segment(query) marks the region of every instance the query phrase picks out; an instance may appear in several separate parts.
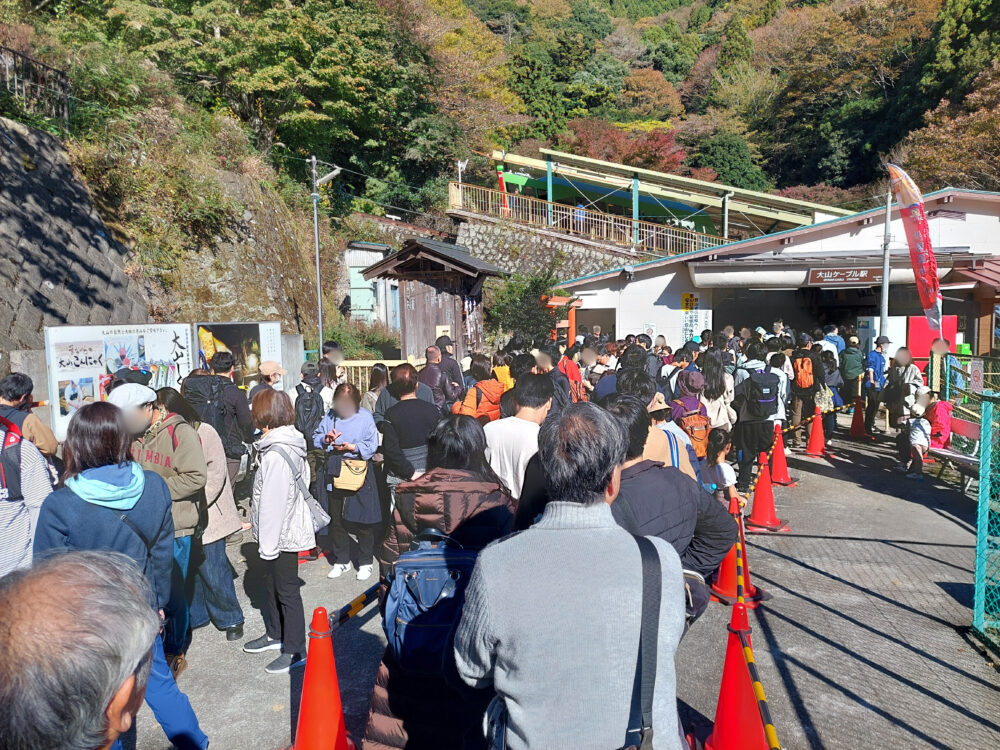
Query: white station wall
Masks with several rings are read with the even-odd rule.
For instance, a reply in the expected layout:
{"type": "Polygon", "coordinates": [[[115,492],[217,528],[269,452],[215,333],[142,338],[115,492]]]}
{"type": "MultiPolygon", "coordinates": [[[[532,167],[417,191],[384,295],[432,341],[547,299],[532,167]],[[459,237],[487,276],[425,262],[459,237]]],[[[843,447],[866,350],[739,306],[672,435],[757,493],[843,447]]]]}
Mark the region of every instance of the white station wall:
{"type": "Polygon", "coordinates": [[[671,347],[676,348],[704,329],[712,327],[712,291],[695,289],[686,268],[681,264],[663,271],[636,275],[630,282],[626,282],[624,275],[572,288],[571,293],[580,297],[582,310],[610,309],[615,311],[616,331],[619,338],[629,333],[651,332],[651,336],[664,335],[671,347]]]}

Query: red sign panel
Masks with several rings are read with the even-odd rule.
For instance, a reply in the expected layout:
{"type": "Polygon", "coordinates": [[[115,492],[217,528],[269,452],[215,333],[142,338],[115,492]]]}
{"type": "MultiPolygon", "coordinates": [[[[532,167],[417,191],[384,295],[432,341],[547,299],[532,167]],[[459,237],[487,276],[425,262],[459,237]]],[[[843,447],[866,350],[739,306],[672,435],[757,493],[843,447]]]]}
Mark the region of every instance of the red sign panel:
{"type": "Polygon", "coordinates": [[[808,285],[813,286],[866,286],[880,284],[882,280],[882,268],[814,268],[809,270],[808,285]]]}

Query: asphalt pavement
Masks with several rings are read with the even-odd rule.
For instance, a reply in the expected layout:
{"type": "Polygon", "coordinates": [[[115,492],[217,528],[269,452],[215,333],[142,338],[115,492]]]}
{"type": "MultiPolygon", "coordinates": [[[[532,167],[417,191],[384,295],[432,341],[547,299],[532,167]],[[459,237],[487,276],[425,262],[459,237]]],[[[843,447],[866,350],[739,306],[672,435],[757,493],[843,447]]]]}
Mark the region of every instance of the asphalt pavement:
{"type": "MultiPolygon", "coordinates": [[[[975,552],[975,502],[960,493],[956,483],[914,482],[891,471],[891,443],[885,438],[874,447],[835,440],[835,458],[814,461],[794,453],[788,459],[797,487],[775,487],[777,511],[791,531],[748,538],[748,561],[753,582],[774,596],[751,614],[750,623],[757,664],[781,745],[788,749],[835,750],[842,748],[962,748],[966,750],[994,750],[1000,746],[1000,669],[969,634],[975,552]]],[[[272,750],[289,747],[294,730],[303,671],[271,676],[262,669],[275,653],[247,655],[211,626],[196,631],[179,685],[188,694],[214,750],[272,750]]],[[[678,690],[683,718],[702,734],[708,732],[718,698],[730,609],[714,603],[683,639],[677,658],[678,690]]],[[[335,633],[334,646],[348,730],[362,734],[374,677],[385,642],[377,610],[373,604],[335,633]]],[[[299,566],[307,618],[318,605],[335,611],[371,585],[356,581],[353,572],[335,581],[325,578],[330,564],[323,559],[299,566]]],[[[252,564],[255,550],[248,533],[228,546],[246,619],[246,640],[263,633],[252,564]]],[[[138,750],[160,750],[170,746],[147,708],[138,717],[138,750]]]]}

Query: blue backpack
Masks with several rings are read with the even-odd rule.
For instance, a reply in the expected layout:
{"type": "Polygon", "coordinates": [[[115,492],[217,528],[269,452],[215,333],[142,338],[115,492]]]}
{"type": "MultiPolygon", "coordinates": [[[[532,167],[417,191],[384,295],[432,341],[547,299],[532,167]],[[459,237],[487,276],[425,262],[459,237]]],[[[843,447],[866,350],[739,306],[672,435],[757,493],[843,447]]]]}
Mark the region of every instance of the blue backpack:
{"type": "Polygon", "coordinates": [[[465,549],[437,529],[427,529],[416,535],[410,550],[400,555],[387,577],[390,586],[386,597],[383,624],[389,647],[401,668],[415,673],[440,674],[446,658],[450,658],[454,635],[462,610],[465,592],[479,552],[465,549]]]}

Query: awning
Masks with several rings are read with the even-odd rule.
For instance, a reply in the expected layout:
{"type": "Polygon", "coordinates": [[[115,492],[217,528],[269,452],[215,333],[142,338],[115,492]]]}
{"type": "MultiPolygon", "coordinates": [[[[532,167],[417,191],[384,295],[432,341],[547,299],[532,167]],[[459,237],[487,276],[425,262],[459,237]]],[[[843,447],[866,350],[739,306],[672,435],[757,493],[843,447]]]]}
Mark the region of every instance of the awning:
{"type": "Polygon", "coordinates": [[[960,275],[975,282],[980,283],[997,290],[1000,290],[1000,260],[984,260],[974,262],[972,267],[959,269],[957,271],[960,275]]]}
{"type": "MultiPolygon", "coordinates": [[[[827,289],[869,288],[882,284],[882,257],[880,251],[860,254],[802,253],[795,255],[774,254],[758,255],[740,258],[720,258],[710,261],[687,263],[693,284],[698,288],[796,289],[808,287],[827,289]]],[[[916,283],[907,249],[890,251],[890,284],[911,284],[916,283]]],[[[965,248],[945,249],[936,250],[939,278],[943,278],[959,261],[967,261],[972,258],[965,248]]]]}

